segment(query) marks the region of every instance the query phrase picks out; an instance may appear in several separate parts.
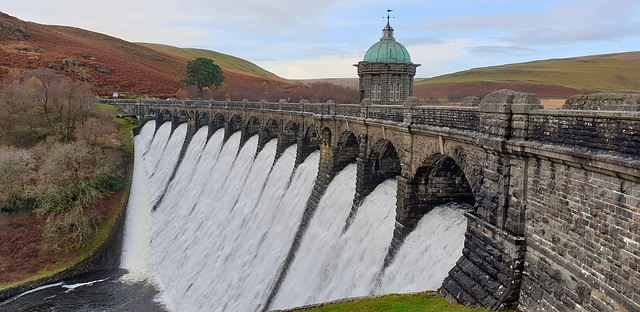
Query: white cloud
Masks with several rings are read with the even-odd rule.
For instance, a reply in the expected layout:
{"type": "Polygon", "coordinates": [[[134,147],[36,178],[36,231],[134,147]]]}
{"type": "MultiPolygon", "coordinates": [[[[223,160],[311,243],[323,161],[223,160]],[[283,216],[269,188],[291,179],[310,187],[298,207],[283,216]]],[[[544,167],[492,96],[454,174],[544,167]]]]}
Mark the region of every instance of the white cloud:
{"type": "Polygon", "coordinates": [[[280,76],[289,79],[301,79],[324,78],[357,78],[357,69],[353,65],[362,59],[354,57],[330,57],[321,59],[307,60],[290,60],[268,61],[259,62],[259,66],[263,67],[269,71],[276,73],[280,76]]]}
{"type": "Polygon", "coordinates": [[[438,31],[447,33],[456,32],[465,32],[465,33],[486,31],[501,32],[496,38],[508,44],[527,45],[544,45],[591,41],[610,40],[640,36],[637,30],[639,28],[640,2],[636,1],[616,0],[603,1],[599,0],[564,0],[539,12],[509,13],[503,13],[480,15],[454,15],[426,21],[423,25],[424,30],[438,31]]]}

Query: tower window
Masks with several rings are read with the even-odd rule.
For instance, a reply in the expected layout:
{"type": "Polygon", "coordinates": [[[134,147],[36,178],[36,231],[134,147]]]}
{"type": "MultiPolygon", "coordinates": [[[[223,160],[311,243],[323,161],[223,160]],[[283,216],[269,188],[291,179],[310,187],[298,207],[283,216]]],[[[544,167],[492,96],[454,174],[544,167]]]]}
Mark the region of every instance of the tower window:
{"type": "Polygon", "coordinates": [[[388,88],[388,96],[389,100],[393,101],[394,99],[394,89],[395,85],[391,83],[389,83],[388,88]]]}
{"type": "Polygon", "coordinates": [[[376,100],[377,88],[377,84],[372,84],[371,89],[371,98],[372,100],[376,100]]]}
{"type": "Polygon", "coordinates": [[[381,100],[381,84],[377,84],[377,93],[376,97],[377,96],[376,100],[381,100]]]}
{"type": "Polygon", "coordinates": [[[398,101],[400,100],[400,84],[396,84],[395,87],[395,100],[398,101]]]}

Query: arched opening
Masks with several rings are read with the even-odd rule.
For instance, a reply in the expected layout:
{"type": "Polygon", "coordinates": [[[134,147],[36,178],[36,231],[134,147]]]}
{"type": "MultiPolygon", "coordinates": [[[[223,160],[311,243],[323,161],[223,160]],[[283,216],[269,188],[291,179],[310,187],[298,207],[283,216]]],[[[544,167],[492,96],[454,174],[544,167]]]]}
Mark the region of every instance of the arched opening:
{"type": "Polygon", "coordinates": [[[330,147],[331,145],[331,141],[332,137],[331,130],[325,126],[320,133],[320,140],[322,145],[326,147],[330,147]]]}
{"type": "Polygon", "coordinates": [[[260,122],[257,117],[253,116],[252,116],[247,123],[245,132],[246,137],[248,138],[254,135],[258,134],[258,133],[260,129],[260,122]]]}
{"type": "Polygon", "coordinates": [[[160,124],[165,123],[163,122],[171,121],[172,119],[172,115],[170,111],[168,110],[163,110],[158,117],[159,117],[160,124]]]}
{"type": "Polygon", "coordinates": [[[417,170],[415,175],[410,184],[412,191],[416,198],[413,205],[406,208],[415,214],[418,218],[427,213],[437,206],[451,202],[465,203],[473,206],[475,203],[475,198],[473,194],[472,189],[462,169],[451,157],[439,154],[434,154],[423,162],[422,166],[417,170]]]}
{"type": "Polygon", "coordinates": [[[371,179],[378,181],[376,185],[389,178],[395,177],[401,174],[401,163],[396,149],[390,141],[386,140],[379,140],[374,146],[368,158],[371,168],[371,179]]]}
{"type": "Polygon", "coordinates": [[[234,133],[241,130],[244,125],[242,118],[238,115],[233,115],[229,121],[228,126],[228,130],[229,136],[234,133]]]}
{"type": "Polygon", "coordinates": [[[318,134],[315,126],[312,125],[307,128],[302,139],[309,143],[309,145],[314,146],[315,146],[316,150],[320,145],[320,137],[318,134]]]}
{"type": "Polygon", "coordinates": [[[208,113],[204,112],[201,113],[197,112],[196,113],[196,121],[197,119],[196,126],[196,130],[203,126],[208,125],[209,125],[210,121],[210,116],[208,113]]]}
{"type": "Polygon", "coordinates": [[[292,121],[288,121],[283,130],[283,137],[288,139],[286,140],[291,141],[295,144],[295,142],[297,138],[299,130],[299,127],[297,123],[292,121]]]}
{"type": "Polygon", "coordinates": [[[224,115],[222,114],[216,114],[211,122],[210,127],[210,131],[214,131],[214,132],[219,129],[225,127],[226,119],[224,115]]]}
{"type": "Polygon", "coordinates": [[[413,178],[408,179],[402,178],[398,180],[396,215],[396,226],[393,241],[385,258],[383,267],[386,268],[393,260],[398,250],[406,238],[416,227],[422,217],[437,207],[450,202],[467,203],[473,205],[475,201],[470,185],[462,169],[452,157],[440,154],[435,154],[425,159],[417,170],[413,178]]]}
{"type": "MultiPolygon", "coordinates": [[[[297,124],[292,121],[288,121],[283,127],[281,132],[278,131],[279,127],[274,130],[278,132],[272,132],[278,137],[277,152],[277,158],[290,146],[296,144],[298,137],[299,129],[297,124]]],[[[266,129],[270,129],[272,127],[267,125],[266,129]]],[[[274,119],[274,125],[278,125],[276,124],[274,119]]],[[[267,131],[273,131],[272,129],[267,131]]]]}
{"type": "Polygon", "coordinates": [[[144,117],[147,118],[155,118],[156,116],[156,111],[152,109],[147,110],[144,114],[144,117]]]}
{"type": "Polygon", "coordinates": [[[358,140],[352,132],[345,132],[338,140],[336,149],[334,153],[335,163],[335,170],[340,171],[349,164],[355,162],[360,152],[358,140]]]}
{"type": "Polygon", "coordinates": [[[275,119],[271,118],[265,123],[264,128],[264,132],[265,138],[269,140],[277,137],[279,128],[279,124],[278,123],[275,119]]]}
{"type": "MultiPolygon", "coordinates": [[[[317,133],[314,125],[311,125],[305,129],[298,141],[297,147],[296,164],[301,164],[310,154],[319,149],[320,143],[320,139],[317,133]]],[[[289,128],[291,130],[295,128],[289,128]]]]}
{"type": "Polygon", "coordinates": [[[187,123],[189,119],[189,117],[186,111],[180,111],[179,115],[178,113],[178,119],[177,117],[178,124],[187,123]]]}

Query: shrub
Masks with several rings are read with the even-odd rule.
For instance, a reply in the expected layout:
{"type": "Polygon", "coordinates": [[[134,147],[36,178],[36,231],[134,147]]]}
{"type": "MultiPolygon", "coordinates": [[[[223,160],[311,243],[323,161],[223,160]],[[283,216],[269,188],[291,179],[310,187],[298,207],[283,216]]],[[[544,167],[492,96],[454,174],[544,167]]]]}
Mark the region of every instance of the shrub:
{"type": "Polygon", "coordinates": [[[20,210],[29,209],[33,207],[34,201],[30,193],[30,181],[35,178],[35,159],[31,152],[25,149],[2,146],[0,146],[0,210],[4,212],[12,212],[20,210]]]}

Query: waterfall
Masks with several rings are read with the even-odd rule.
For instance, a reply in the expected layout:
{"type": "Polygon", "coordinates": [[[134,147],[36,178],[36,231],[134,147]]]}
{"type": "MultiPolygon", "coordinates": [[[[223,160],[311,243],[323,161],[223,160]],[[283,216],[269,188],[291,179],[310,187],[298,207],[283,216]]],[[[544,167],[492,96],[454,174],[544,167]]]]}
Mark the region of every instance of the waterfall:
{"type": "Polygon", "coordinates": [[[398,252],[393,262],[387,269],[382,279],[381,286],[376,292],[380,294],[417,292],[429,289],[434,290],[439,288],[448,272],[462,255],[462,248],[464,244],[464,234],[466,230],[466,220],[462,209],[468,209],[463,204],[449,203],[435,208],[421,219],[413,232],[408,235],[404,243],[398,252]]]}
{"type": "Polygon", "coordinates": [[[395,224],[396,180],[390,179],[380,184],[365,198],[348,230],[342,233],[355,193],[356,164],[349,165],[339,172],[328,186],[310,221],[302,219],[318,173],[320,154],[317,150],[296,166],[296,146],[289,147],[276,159],[277,140],[270,140],[257,154],[258,136],[251,137],[241,146],[240,133],[236,132],[224,142],[224,130],[218,130],[207,139],[208,127],[200,128],[190,141],[179,167],[175,169],[186,133],[186,125],[181,125],[172,132],[169,122],[161,125],[154,135],[156,124],[149,122],[135,139],[135,160],[133,181],[126,219],[122,266],[132,271],[145,271],[160,285],[168,307],[176,311],[262,311],[302,222],[309,222],[309,226],[299,242],[300,246],[273,301],[271,308],[284,308],[341,298],[382,293],[436,289],[461,253],[466,221],[461,212],[451,207],[434,209],[407,238],[393,262],[381,276],[381,269],[392,238],[395,224]]]}

